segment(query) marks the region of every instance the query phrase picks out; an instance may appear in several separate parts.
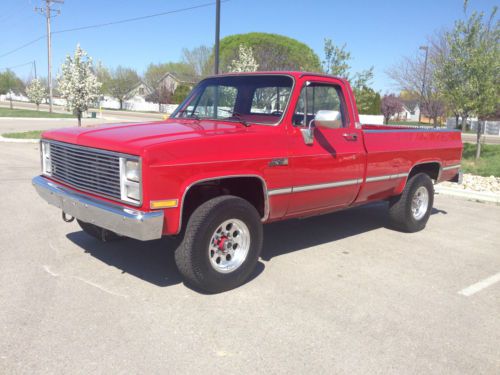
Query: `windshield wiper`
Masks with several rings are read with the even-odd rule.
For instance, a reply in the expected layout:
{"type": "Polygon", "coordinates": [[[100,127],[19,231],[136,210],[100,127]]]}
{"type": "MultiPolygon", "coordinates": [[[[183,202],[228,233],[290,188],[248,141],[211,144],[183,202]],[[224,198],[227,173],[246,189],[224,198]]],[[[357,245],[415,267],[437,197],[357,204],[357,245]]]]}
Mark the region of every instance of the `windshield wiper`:
{"type": "Polygon", "coordinates": [[[245,121],[243,117],[240,113],[236,112],[233,112],[232,115],[232,117],[236,118],[238,121],[246,127],[249,127],[250,125],[246,120],[245,121]]]}
{"type": "Polygon", "coordinates": [[[223,108],[218,108],[218,110],[221,110],[231,114],[231,117],[233,117],[246,127],[249,127],[250,125],[243,117],[243,115],[238,112],[236,112],[223,108]]]}

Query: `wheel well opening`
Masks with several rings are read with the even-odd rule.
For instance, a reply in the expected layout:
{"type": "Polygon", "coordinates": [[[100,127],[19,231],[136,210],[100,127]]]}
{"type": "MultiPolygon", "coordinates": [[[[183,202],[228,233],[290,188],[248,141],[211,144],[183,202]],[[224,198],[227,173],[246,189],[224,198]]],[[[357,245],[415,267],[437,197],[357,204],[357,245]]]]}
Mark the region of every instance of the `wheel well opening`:
{"type": "Polygon", "coordinates": [[[256,177],[233,177],[231,178],[224,178],[201,182],[194,185],[189,189],[184,199],[182,210],[182,224],[185,225],[196,208],[211,199],[224,195],[231,195],[239,197],[246,200],[256,208],[262,218],[264,218],[266,211],[266,205],[264,188],[262,180],[256,177]]]}
{"type": "Polygon", "coordinates": [[[428,175],[431,179],[436,180],[438,179],[439,175],[440,168],[440,164],[437,162],[429,162],[431,163],[426,163],[417,165],[413,167],[409,175],[408,179],[415,175],[419,173],[424,173],[428,175]]]}

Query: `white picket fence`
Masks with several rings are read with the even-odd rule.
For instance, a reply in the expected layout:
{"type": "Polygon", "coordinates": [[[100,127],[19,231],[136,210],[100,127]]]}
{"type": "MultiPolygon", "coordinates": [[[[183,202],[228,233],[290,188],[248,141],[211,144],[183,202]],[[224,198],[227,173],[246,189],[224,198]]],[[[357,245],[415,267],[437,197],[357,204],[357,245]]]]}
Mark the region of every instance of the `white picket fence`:
{"type": "MultiPolygon", "coordinates": [[[[481,133],[487,135],[500,135],[500,121],[484,121],[484,126],[482,126],[481,133]]],[[[446,125],[448,129],[456,129],[456,120],[454,117],[447,119],[446,125]]],[[[467,124],[469,125],[471,130],[476,131],[478,126],[478,119],[474,119],[467,120],[467,124]]],[[[459,119],[459,124],[461,124],[461,119],[459,119]]]]}
{"type": "MultiPolygon", "coordinates": [[[[134,98],[123,102],[123,110],[146,112],[159,112],[169,114],[173,112],[178,106],[178,104],[161,104],[144,101],[143,99],[134,98]]],[[[113,98],[105,97],[99,102],[98,106],[103,109],[120,109],[120,102],[113,98]]],[[[0,95],[0,101],[8,101],[12,98],[13,101],[22,102],[29,102],[29,99],[25,96],[12,93],[13,94],[0,95]]],[[[61,98],[53,98],[53,105],[66,106],[66,100],[61,98]]]]}

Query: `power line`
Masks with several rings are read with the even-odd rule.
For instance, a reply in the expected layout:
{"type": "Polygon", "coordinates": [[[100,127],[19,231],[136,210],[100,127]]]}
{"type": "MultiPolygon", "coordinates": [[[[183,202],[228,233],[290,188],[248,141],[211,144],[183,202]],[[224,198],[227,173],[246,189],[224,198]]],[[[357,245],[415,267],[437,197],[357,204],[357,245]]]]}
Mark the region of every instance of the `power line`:
{"type": "Polygon", "coordinates": [[[31,61],[24,63],[9,67],[1,68],[1,70],[11,70],[28,65],[32,65],[33,63],[33,61],[31,61]]]}
{"type": "Polygon", "coordinates": [[[46,36],[41,36],[16,48],[8,52],[1,55],[0,54],[0,58],[7,56],[19,50],[29,46],[41,40],[46,38],[46,36]]]}
{"type": "MultiPolygon", "coordinates": [[[[125,23],[138,21],[171,14],[183,12],[196,9],[207,7],[211,6],[216,4],[216,2],[211,2],[193,6],[164,12],[143,16],[126,19],[115,21],[97,24],[79,27],[61,30],[55,31],[54,30],[53,34],[58,34],[82,30],[102,27],[125,23]]],[[[224,3],[231,0],[225,0],[224,3]]]]}
{"type": "MultiPolygon", "coordinates": [[[[138,21],[173,14],[211,6],[216,4],[216,2],[211,2],[194,6],[168,11],[137,17],[131,18],[115,21],[85,26],[54,31],[53,30],[52,34],[59,34],[76,31],[108,26],[138,21]]],[[[19,50],[29,46],[47,37],[46,36],[42,36],[38,38],[26,43],[21,46],[16,48],[1,55],[0,54],[0,58],[7,56],[19,50]]],[[[220,2],[227,2],[231,0],[224,0],[220,2]]]]}

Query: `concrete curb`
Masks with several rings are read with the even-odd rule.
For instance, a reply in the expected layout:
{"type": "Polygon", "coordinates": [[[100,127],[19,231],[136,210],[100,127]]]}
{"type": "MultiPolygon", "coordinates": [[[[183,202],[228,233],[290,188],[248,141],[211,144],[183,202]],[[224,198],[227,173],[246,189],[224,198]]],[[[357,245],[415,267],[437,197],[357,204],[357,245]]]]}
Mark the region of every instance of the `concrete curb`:
{"type": "Polygon", "coordinates": [[[500,194],[496,193],[486,192],[481,192],[461,189],[450,187],[445,186],[435,185],[435,193],[462,198],[479,202],[494,203],[500,206],[500,194]]]}
{"type": "Polygon", "coordinates": [[[39,143],[40,140],[38,139],[20,139],[10,138],[6,138],[0,135],[0,142],[11,143],[39,143]]]}

